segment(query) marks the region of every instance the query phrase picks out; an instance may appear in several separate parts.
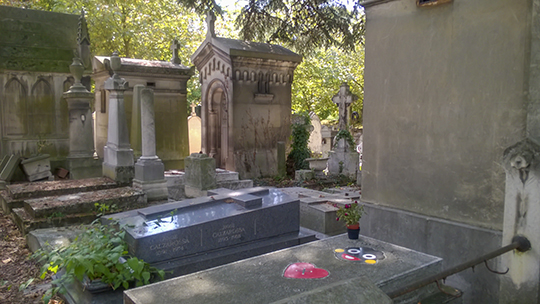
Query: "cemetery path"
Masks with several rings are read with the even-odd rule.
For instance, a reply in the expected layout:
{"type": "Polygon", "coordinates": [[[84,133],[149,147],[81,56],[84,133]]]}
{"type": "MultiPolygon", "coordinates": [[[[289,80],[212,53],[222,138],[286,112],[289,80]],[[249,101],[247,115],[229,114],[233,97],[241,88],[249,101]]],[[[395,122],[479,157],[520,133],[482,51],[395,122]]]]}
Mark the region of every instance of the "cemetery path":
{"type": "MultiPolygon", "coordinates": [[[[42,303],[42,294],[49,288],[50,276],[43,280],[39,279],[39,265],[35,262],[28,259],[28,257],[31,253],[26,244],[25,238],[6,214],[0,208],[0,304],[16,304],[20,303],[29,304],[34,304],[42,303]],[[27,288],[19,291],[20,285],[27,283],[31,278],[35,278],[27,288]]],[[[60,304],[61,302],[53,300],[49,304],[60,304]]]]}

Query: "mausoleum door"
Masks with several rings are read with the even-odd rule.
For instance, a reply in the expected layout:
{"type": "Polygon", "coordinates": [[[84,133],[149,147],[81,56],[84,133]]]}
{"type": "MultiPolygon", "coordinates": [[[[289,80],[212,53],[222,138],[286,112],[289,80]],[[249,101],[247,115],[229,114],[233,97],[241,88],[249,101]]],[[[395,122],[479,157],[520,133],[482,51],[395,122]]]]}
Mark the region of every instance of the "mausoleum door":
{"type": "Polygon", "coordinates": [[[209,113],[210,118],[209,135],[209,145],[210,149],[209,156],[216,158],[216,167],[221,168],[225,168],[227,162],[228,154],[228,114],[227,97],[223,90],[220,88],[212,92],[211,97],[211,105],[209,113]]]}

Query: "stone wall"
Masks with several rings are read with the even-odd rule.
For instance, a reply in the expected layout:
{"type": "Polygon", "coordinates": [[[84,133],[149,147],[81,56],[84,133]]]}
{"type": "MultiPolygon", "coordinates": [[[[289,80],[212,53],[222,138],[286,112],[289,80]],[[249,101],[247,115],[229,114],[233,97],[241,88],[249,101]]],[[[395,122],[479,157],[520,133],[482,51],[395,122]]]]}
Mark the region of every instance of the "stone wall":
{"type": "Polygon", "coordinates": [[[79,16],[0,6],[0,59],[0,156],[11,154],[29,156],[38,152],[38,142],[46,143],[41,152],[51,154],[54,167],[61,164],[69,152],[69,125],[67,104],[62,95],[73,83],[73,79],[69,73],[69,67],[72,62],[74,51],[77,47],[77,35],[79,16]]]}
{"type": "Polygon", "coordinates": [[[504,149],[525,136],[526,102],[524,92],[527,83],[528,45],[530,41],[530,0],[455,0],[448,4],[417,8],[415,1],[398,0],[393,1],[369,1],[374,5],[366,5],[367,17],[364,116],[363,199],[369,202],[483,227],[501,230],[502,224],[504,189],[504,171],[501,165],[501,157],[504,149]]]}
{"type": "Polygon", "coordinates": [[[29,71],[69,73],[69,67],[72,62],[73,52],[77,47],[78,16],[65,14],[16,8],[4,6],[0,6],[0,38],[0,70],[29,71]]]}

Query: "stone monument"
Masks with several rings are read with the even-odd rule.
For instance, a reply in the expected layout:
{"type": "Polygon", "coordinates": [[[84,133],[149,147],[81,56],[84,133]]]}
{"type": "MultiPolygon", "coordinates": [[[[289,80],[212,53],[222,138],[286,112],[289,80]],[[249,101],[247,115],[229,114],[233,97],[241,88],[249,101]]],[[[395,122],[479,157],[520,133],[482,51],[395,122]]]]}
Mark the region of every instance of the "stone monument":
{"type": "Polygon", "coordinates": [[[504,164],[506,172],[506,186],[502,246],[506,246],[512,242],[512,238],[517,235],[524,236],[530,241],[531,249],[525,252],[513,252],[503,255],[501,261],[501,269],[508,268],[509,272],[501,278],[500,283],[499,303],[538,303],[540,291],[538,283],[540,279],[540,151],[540,145],[531,139],[527,138],[508,148],[504,153],[504,164]]]}
{"type": "Polygon", "coordinates": [[[195,197],[206,196],[208,190],[216,188],[216,162],[215,158],[210,157],[206,154],[198,153],[193,153],[185,159],[185,195],[188,197],[195,197]]]}
{"type": "Polygon", "coordinates": [[[230,39],[216,36],[214,28],[215,17],[210,14],[207,19],[207,37],[192,56],[192,61],[199,71],[201,87],[202,152],[216,159],[216,167],[238,172],[241,178],[250,178],[262,176],[274,176],[278,174],[277,149],[276,142],[287,142],[291,131],[291,87],[294,77],[294,70],[302,60],[301,56],[281,46],[275,45],[230,39]]]}
{"type": "Polygon", "coordinates": [[[124,92],[128,89],[129,85],[124,79],[119,77],[118,70],[121,66],[121,60],[116,51],[110,59],[110,64],[114,74],[104,84],[105,89],[110,92],[109,101],[109,110],[107,139],[107,143],[104,149],[103,175],[122,183],[128,183],[132,180],[134,173],[134,166],[133,151],[130,146],[129,137],[124,106],[124,92]]]}
{"type": "Polygon", "coordinates": [[[101,162],[93,157],[94,153],[93,126],[92,112],[90,106],[90,101],[94,98],[94,94],[88,91],[85,86],[81,83],[81,78],[84,70],[84,66],[79,58],[74,58],[70,68],[76,82],[63,95],[68,105],[69,113],[69,154],[67,160],[70,177],[72,179],[79,179],[102,176],[101,162]]]}
{"type": "Polygon", "coordinates": [[[192,110],[189,118],[188,116],[188,121],[189,143],[189,147],[190,153],[197,153],[201,151],[201,118],[197,116],[195,109],[196,105],[194,103],[190,105],[192,110]]]}
{"type": "MultiPolygon", "coordinates": [[[[328,169],[330,175],[340,175],[342,174],[352,179],[357,180],[357,172],[359,169],[359,155],[356,151],[356,147],[349,144],[345,138],[342,137],[334,142],[334,150],[329,152],[328,169]]],[[[348,84],[342,84],[338,93],[332,98],[333,102],[337,104],[339,109],[339,131],[338,136],[344,132],[348,132],[348,108],[357,98],[357,96],[351,93],[348,84]]]]}
{"type": "Polygon", "coordinates": [[[140,104],[141,116],[141,129],[142,155],[135,165],[135,176],[133,180],[133,187],[141,190],[145,192],[149,201],[156,200],[167,200],[168,197],[167,182],[164,177],[164,166],[162,162],[156,154],[155,126],[153,89],[144,88],[140,90],[140,101],[135,100],[134,103],[140,104]]]}

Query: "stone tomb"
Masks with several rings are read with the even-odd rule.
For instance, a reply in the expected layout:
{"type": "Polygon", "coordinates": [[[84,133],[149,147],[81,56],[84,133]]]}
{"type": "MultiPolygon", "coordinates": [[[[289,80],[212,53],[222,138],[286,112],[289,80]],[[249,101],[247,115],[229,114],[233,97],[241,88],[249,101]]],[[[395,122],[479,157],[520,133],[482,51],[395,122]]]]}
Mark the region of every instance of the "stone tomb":
{"type": "MultiPolygon", "coordinates": [[[[387,293],[395,290],[413,281],[435,274],[440,271],[442,259],[405,248],[362,236],[359,240],[349,240],[346,235],[338,236],[286,249],[219,267],[130,290],[124,291],[124,304],[169,303],[349,303],[393,303],[390,299],[380,291],[387,293]],[[377,254],[360,254],[360,258],[346,260],[335,257],[351,251],[353,257],[367,248],[375,250],[377,254]],[[295,266],[302,271],[293,272],[295,266]]],[[[432,292],[433,288],[427,288],[397,299],[401,303],[417,303],[432,292]]]]}
{"type": "Polygon", "coordinates": [[[315,239],[314,235],[300,232],[299,217],[299,202],[276,189],[257,188],[234,191],[220,188],[211,196],[160,205],[113,215],[112,219],[118,219],[124,227],[130,254],[142,259],[159,268],[173,271],[172,277],[238,260],[244,258],[292,246],[315,239]]]}

